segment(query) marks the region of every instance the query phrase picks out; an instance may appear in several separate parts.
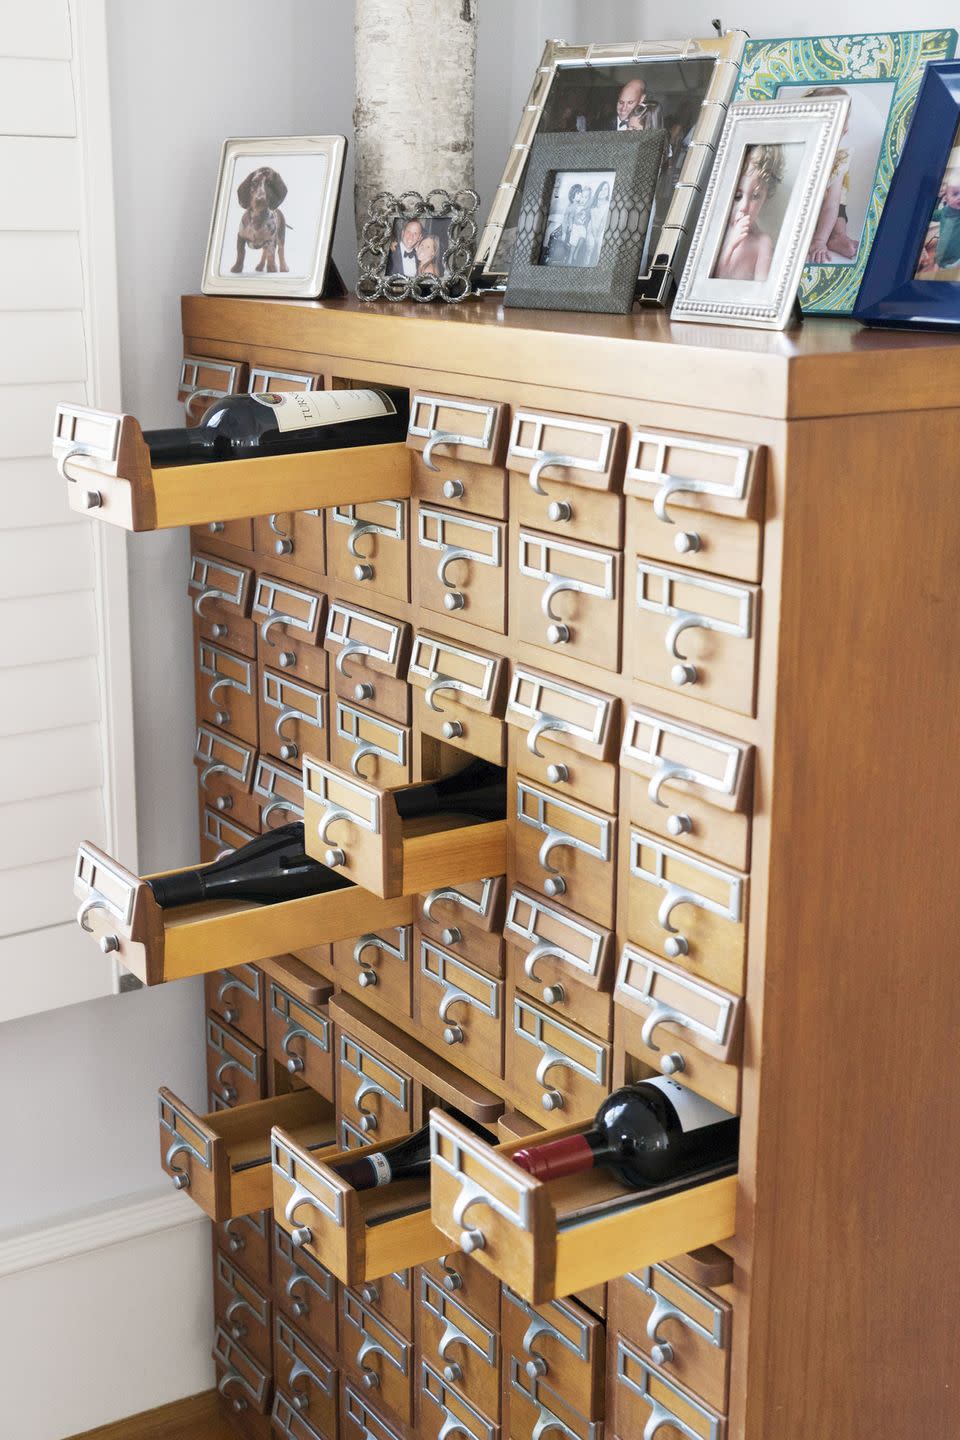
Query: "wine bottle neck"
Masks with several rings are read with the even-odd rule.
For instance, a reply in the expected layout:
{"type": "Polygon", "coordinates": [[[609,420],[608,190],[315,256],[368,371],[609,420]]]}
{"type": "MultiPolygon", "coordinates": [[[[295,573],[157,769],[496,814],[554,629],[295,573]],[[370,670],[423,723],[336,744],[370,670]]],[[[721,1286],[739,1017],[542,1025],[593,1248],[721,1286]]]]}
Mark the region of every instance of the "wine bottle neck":
{"type": "Polygon", "coordinates": [[[152,464],[173,463],[191,458],[210,458],[215,454],[219,440],[216,430],[200,426],[152,430],[144,432],[144,439],[149,447],[152,464]]]}
{"type": "Polygon", "coordinates": [[[555,1180],[571,1175],[589,1171],[611,1157],[605,1137],[598,1130],[588,1130],[579,1134],[518,1150],[512,1156],[513,1162],[537,1179],[543,1181],[555,1180]]]}

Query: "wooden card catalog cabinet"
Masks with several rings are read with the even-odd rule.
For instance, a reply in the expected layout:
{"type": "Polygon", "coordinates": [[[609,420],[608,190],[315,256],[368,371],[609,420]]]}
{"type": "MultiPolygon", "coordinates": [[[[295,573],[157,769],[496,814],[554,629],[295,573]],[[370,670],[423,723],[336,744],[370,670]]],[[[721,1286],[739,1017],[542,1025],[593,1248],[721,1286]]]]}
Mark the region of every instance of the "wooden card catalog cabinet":
{"type": "MultiPolygon", "coordinates": [[[[530,1142],[526,1138],[493,1148],[442,1111],[430,1112],[433,1221],[453,1242],[534,1305],[564,1297],[603,1282],[622,1272],[624,1254],[635,1264],[652,1263],[734,1234],[737,1177],[726,1174],[682,1190],[636,1193],[598,1171],[559,1181],[539,1182],[510,1161],[512,1152],[530,1142]]],[[[581,1125],[550,1132],[550,1139],[582,1131],[581,1125]]]]}

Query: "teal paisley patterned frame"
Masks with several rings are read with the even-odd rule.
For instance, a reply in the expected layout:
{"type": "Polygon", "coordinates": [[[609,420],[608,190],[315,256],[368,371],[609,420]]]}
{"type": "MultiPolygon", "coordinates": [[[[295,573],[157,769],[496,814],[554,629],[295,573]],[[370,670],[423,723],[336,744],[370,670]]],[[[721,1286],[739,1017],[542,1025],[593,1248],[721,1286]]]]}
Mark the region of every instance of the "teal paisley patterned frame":
{"type": "Polygon", "coordinates": [[[890,183],[904,142],[926,62],[954,57],[957,41],[957,30],[938,30],[749,41],[745,47],[734,99],[760,101],[777,99],[780,86],[801,84],[850,86],[871,81],[893,82],[894,88],[857,255],[852,263],[809,264],[804,267],[799,290],[800,305],[805,313],[851,314],[890,183]]]}

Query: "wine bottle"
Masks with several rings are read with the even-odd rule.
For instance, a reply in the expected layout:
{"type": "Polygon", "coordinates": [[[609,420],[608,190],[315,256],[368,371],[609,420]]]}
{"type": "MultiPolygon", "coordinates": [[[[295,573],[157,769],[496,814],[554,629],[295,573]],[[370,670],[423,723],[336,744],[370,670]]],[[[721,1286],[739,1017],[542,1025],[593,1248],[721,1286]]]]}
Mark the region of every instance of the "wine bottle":
{"type": "Polygon", "coordinates": [[[411,789],[398,791],[394,797],[398,813],[403,820],[445,813],[469,816],[481,819],[504,819],[506,812],[506,772],[504,768],[479,759],[473,759],[465,767],[437,781],[411,789]]]}
{"type": "Polygon", "coordinates": [[[610,1167],[626,1185],[634,1189],[644,1189],[695,1173],[705,1168],[737,1160],[740,1120],[672,1079],[657,1077],[614,1091],[600,1106],[592,1126],[583,1133],[519,1149],[511,1156],[514,1163],[539,1180],[553,1180],[601,1166],[610,1167]]]}
{"type": "MultiPolygon", "coordinates": [[[[386,1185],[399,1181],[426,1178],[430,1170],[430,1128],[428,1124],[409,1136],[363,1155],[334,1162],[329,1167],[356,1190],[363,1190],[386,1185]]],[[[494,1137],[477,1122],[454,1108],[444,1106],[444,1110],[463,1125],[492,1144],[497,1143],[494,1137]]]]}
{"type": "Polygon", "coordinates": [[[407,430],[409,398],[405,390],[379,388],[226,395],[212,404],[195,427],[150,430],[143,433],[154,464],[229,460],[324,449],[348,448],[403,441],[407,430]]]}
{"type": "Polygon", "coordinates": [[[346,888],[352,882],[305,854],[303,822],[294,822],[269,831],[209,865],[147,880],[159,907],[168,908],[217,899],[255,902],[265,904],[346,888]]]}

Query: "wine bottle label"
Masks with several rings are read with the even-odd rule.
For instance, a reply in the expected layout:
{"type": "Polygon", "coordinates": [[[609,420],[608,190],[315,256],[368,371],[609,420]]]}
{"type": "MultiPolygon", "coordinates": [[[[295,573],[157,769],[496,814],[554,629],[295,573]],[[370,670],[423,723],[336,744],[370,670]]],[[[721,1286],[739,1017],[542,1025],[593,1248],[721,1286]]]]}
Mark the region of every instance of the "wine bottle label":
{"type": "Polygon", "coordinates": [[[257,401],[273,408],[279,430],[288,431],[337,424],[396,414],[396,409],[389,397],[370,389],[358,390],[305,391],[295,392],[263,392],[251,397],[257,401]]]}
{"type": "Polygon", "coordinates": [[[376,1177],[375,1183],[377,1187],[389,1184],[392,1178],[392,1173],[388,1158],[380,1151],[369,1154],[366,1158],[374,1170],[376,1177]]]}
{"type": "Polygon", "coordinates": [[[654,1086],[667,1096],[676,1112],[682,1128],[685,1133],[719,1123],[731,1119],[729,1113],[688,1088],[671,1079],[664,1077],[644,1079],[644,1085],[654,1086]]]}

